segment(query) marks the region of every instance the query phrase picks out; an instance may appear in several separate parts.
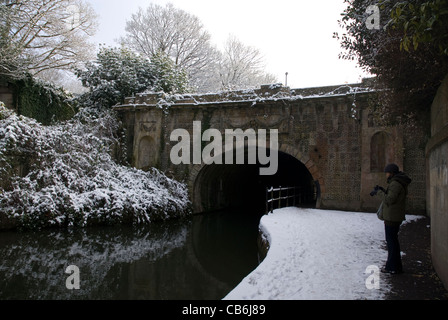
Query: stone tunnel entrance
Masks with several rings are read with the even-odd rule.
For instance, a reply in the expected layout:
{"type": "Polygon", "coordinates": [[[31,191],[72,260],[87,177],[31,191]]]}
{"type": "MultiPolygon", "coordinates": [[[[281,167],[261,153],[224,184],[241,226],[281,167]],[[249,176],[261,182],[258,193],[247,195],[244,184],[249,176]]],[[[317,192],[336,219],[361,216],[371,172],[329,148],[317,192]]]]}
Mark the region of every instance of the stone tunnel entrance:
{"type": "Polygon", "coordinates": [[[246,164],[242,165],[208,165],[202,168],[195,180],[193,202],[195,212],[198,213],[233,208],[242,208],[252,212],[264,213],[266,209],[266,189],[272,187],[298,187],[297,192],[301,197],[302,203],[296,202],[296,206],[310,207],[315,208],[318,194],[317,190],[318,188],[311,174],[304,164],[291,155],[279,151],[278,160],[278,170],[276,174],[271,176],[261,176],[259,171],[260,165],[250,165],[246,164]]]}

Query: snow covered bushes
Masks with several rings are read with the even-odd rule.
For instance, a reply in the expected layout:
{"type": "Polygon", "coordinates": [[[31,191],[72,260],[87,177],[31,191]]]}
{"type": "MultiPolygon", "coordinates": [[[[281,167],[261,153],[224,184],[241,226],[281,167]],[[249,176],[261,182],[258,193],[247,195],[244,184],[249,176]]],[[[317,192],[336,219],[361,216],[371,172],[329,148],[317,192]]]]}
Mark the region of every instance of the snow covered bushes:
{"type": "Polygon", "coordinates": [[[56,226],[83,226],[103,224],[132,223],[136,224],[185,215],[189,210],[188,194],[185,185],[168,178],[156,169],[145,172],[117,164],[109,154],[117,142],[115,134],[119,124],[111,111],[97,112],[83,110],[73,119],[65,123],[51,126],[43,126],[32,119],[17,115],[0,105],[0,189],[0,214],[16,221],[21,228],[38,228],[56,226]]]}
{"type": "Polygon", "coordinates": [[[83,86],[90,90],[77,99],[81,105],[99,108],[109,108],[118,103],[122,103],[126,97],[147,91],[157,92],[162,91],[168,94],[185,93],[188,89],[188,76],[180,67],[176,66],[170,58],[162,53],[156,55],[150,60],[140,56],[133,52],[125,48],[106,48],[102,47],[98,53],[96,61],[86,63],[83,70],[77,70],[76,73],[83,86]]]}

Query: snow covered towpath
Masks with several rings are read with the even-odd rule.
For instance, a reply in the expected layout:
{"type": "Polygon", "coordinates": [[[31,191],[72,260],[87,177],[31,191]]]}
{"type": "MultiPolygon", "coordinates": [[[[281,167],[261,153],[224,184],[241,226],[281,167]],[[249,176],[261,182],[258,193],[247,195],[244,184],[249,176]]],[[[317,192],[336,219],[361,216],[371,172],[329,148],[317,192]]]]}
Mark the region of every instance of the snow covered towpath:
{"type": "MultiPolygon", "coordinates": [[[[233,290],[223,299],[238,300],[350,300],[366,299],[373,300],[383,299],[390,288],[388,276],[378,272],[387,258],[384,237],[384,223],[377,219],[376,214],[293,208],[278,209],[272,214],[263,217],[260,223],[260,229],[271,245],[266,259],[233,290]],[[373,284],[379,284],[379,290],[372,285],[371,280],[376,280],[373,284]]],[[[416,216],[408,216],[408,222],[419,218],[416,216]]]]}

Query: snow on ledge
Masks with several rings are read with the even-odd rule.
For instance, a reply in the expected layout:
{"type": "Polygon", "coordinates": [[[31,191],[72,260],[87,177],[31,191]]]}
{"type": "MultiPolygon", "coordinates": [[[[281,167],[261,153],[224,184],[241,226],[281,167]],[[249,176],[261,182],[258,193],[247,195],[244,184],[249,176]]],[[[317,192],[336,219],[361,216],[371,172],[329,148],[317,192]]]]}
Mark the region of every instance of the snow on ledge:
{"type": "Polygon", "coordinates": [[[114,107],[117,110],[126,110],[130,108],[146,108],[150,107],[167,108],[174,106],[179,106],[181,107],[203,105],[201,106],[218,105],[222,106],[224,105],[238,103],[250,103],[254,106],[259,103],[274,101],[291,101],[309,99],[336,97],[343,97],[349,95],[354,95],[375,92],[371,80],[364,79],[362,83],[354,84],[348,84],[311,88],[291,89],[280,84],[263,85],[258,88],[229,91],[221,91],[212,93],[180,94],[169,95],[162,92],[149,92],[137,94],[132,97],[127,97],[123,105],[118,105],[114,107]]]}
{"type": "MultiPolygon", "coordinates": [[[[291,208],[285,208],[263,217],[259,228],[271,245],[266,259],[234,289],[223,299],[231,300],[382,300],[390,289],[387,278],[379,273],[380,289],[368,289],[365,282],[371,274],[366,272],[367,267],[374,265],[381,269],[387,257],[384,239],[384,224],[373,214],[367,213],[291,208]]],[[[418,216],[408,216],[408,221],[417,220],[418,216]]]]}

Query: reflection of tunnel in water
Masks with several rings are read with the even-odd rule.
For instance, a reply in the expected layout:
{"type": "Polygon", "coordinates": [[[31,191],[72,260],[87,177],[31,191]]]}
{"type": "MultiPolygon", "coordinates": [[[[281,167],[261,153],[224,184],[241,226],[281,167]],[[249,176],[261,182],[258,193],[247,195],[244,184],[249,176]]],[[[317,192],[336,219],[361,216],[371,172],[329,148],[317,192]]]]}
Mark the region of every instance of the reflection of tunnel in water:
{"type": "Polygon", "coordinates": [[[210,211],[225,208],[231,208],[235,207],[252,209],[259,212],[264,212],[266,201],[266,188],[282,186],[283,187],[300,187],[300,192],[303,198],[308,198],[308,201],[300,204],[309,207],[315,207],[316,203],[315,194],[315,183],[312,176],[304,164],[295,158],[283,152],[279,152],[278,159],[278,170],[276,174],[272,176],[261,176],[259,171],[260,165],[218,165],[214,164],[204,167],[199,174],[195,183],[195,194],[194,199],[196,212],[201,212],[210,211]]]}
{"type": "Polygon", "coordinates": [[[245,277],[257,267],[259,262],[257,242],[259,221],[259,216],[252,214],[248,214],[243,210],[238,210],[232,209],[196,216],[193,218],[191,243],[194,251],[194,255],[204,271],[215,279],[233,288],[245,277]]]}

